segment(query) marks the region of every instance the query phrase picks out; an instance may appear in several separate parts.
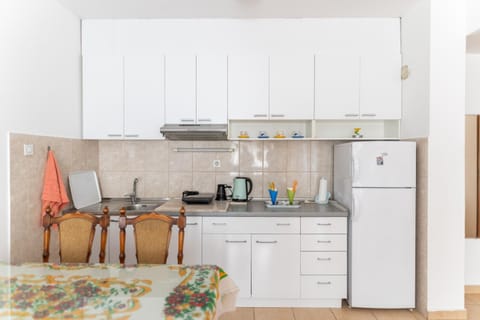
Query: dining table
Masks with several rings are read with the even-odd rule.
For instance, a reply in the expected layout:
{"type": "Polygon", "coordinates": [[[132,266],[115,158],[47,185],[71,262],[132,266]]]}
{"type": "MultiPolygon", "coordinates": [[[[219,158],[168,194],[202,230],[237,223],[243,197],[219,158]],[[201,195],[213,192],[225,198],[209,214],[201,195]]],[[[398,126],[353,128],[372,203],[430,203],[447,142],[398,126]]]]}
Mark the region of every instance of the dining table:
{"type": "Polygon", "coordinates": [[[223,313],[235,310],[236,299],[239,290],[232,279],[217,265],[139,265],[129,266],[118,264],[67,264],[45,263],[28,263],[18,265],[0,264],[0,318],[23,319],[52,319],[56,318],[87,319],[192,319],[218,319],[223,313]]]}

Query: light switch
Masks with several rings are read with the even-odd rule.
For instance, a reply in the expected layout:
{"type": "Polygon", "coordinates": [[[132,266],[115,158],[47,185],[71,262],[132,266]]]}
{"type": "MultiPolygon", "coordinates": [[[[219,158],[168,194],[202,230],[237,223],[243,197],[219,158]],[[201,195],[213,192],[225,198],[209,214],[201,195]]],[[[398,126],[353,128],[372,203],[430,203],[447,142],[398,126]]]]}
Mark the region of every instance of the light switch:
{"type": "Polygon", "coordinates": [[[24,144],[24,156],[32,156],[34,153],[34,145],[32,144],[24,144]]]}

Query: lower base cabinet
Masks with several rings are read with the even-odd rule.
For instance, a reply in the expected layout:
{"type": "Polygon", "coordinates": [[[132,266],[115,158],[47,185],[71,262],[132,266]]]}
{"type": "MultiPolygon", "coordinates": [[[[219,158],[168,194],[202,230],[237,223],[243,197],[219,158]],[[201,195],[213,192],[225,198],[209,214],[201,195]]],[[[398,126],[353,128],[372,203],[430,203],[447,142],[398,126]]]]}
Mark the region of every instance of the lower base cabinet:
{"type": "MultiPolygon", "coordinates": [[[[185,229],[184,243],[183,252],[183,264],[190,265],[196,265],[202,263],[202,257],[201,253],[202,247],[202,217],[187,217],[187,223],[185,229]]],[[[167,259],[167,264],[177,264],[178,244],[178,228],[175,224],[172,228],[172,232],[169,249],[169,255],[167,259]]]]}

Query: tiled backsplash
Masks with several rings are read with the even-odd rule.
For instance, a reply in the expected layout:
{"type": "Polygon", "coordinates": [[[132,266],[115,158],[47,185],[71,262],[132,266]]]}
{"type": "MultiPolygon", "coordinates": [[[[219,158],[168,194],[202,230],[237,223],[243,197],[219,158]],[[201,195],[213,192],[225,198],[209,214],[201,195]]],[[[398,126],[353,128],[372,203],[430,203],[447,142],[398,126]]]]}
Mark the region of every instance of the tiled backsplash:
{"type": "MultiPolygon", "coordinates": [[[[10,134],[10,171],[11,243],[11,263],[34,262],[42,262],[43,241],[43,229],[41,225],[41,200],[42,188],[48,145],[53,150],[66,187],[69,172],[79,170],[93,169],[98,170],[98,141],[82,141],[82,140],[18,134],[10,134]],[[31,156],[24,156],[23,151],[24,144],[33,144],[35,153],[31,156]]],[[[58,250],[58,237],[55,229],[52,233],[50,248],[50,262],[59,261],[58,250]]]]}
{"type": "Polygon", "coordinates": [[[274,181],[280,191],[280,197],[286,197],[286,187],[298,179],[297,198],[313,198],[318,189],[318,181],[322,176],[328,179],[330,191],[332,187],[333,163],[333,141],[204,141],[199,142],[183,141],[99,141],[99,172],[102,195],[106,197],[121,197],[132,191],[133,179],[139,177],[138,190],[139,197],[180,197],[183,190],[197,190],[203,192],[215,192],[217,184],[225,183],[231,185],[235,176],[247,176],[253,180],[253,190],[251,196],[256,198],[267,197],[267,187],[269,182],[274,181]],[[175,150],[180,147],[197,148],[233,148],[234,152],[179,152],[175,150]],[[213,160],[220,160],[221,166],[216,169],[213,165],[213,160]]]}

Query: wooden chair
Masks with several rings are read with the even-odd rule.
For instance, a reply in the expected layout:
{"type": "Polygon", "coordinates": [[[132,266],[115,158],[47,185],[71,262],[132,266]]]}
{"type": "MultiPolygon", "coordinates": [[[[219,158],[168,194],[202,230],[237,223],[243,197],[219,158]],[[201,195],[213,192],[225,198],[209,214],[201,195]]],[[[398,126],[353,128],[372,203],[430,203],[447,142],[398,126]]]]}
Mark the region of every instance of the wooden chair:
{"type": "Polygon", "coordinates": [[[179,217],[175,218],[167,215],[152,212],[140,215],[134,218],[126,218],[126,210],[122,208],[120,212],[119,224],[120,230],[120,263],[124,265],[125,259],[125,239],[126,235],[125,230],[128,225],[133,225],[135,241],[137,264],[166,264],[171,235],[172,225],[178,225],[178,244],[177,263],[182,265],[183,259],[184,231],[186,224],[185,209],[182,207],[179,213],[179,217]]]}
{"type": "Polygon", "coordinates": [[[52,225],[58,225],[60,256],[60,263],[88,263],[90,256],[94,238],[96,225],[100,225],[102,229],[101,234],[101,242],[99,258],[100,263],[104,263],[105,259],[105,251],[107,239],[107,230],[110,220],[108,207],[103,208],[103,215],[99,217],[89,213],[80,213],[82,212],[69,213],[53,218],[50,207],[46,209],[46,213],[43,217],[44,236],[43,251],[43,262],[48,262],[49,256],[50,235],[51,233],[50,229],[52,225]]]}

